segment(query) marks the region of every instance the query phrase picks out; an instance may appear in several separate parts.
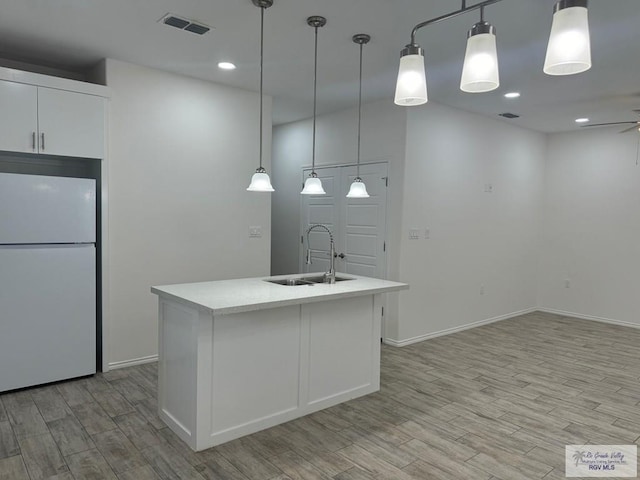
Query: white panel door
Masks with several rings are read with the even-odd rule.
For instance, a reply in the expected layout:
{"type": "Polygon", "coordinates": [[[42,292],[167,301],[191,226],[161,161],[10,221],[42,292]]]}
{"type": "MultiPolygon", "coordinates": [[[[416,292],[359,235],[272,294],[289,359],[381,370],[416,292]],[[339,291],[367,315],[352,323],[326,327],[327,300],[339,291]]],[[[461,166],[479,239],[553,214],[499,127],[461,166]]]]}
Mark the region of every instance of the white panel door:
{"type": "MultiPolygon", "coordinates": [[[[366,186],[370,197],[361,199],[355,198],[344,198],[343,203],[340,227],[338,231],[338,244],[336,264],[336,271],[377,278],[386,278],[385,244],[386,230],[387,180],[387,164],[369,164],[361,166],[360,175],[366,186]]],[[[356,167],[344,167],[341,172],[342,183],[347,185],[345,192],[356,177],[356,167]]]]}
{"type": "Polygon", "coordinates": [[[31,153],[36,152],[37,118],[37,87],[13,82],[0,81],[0,150],[31,153]]]}
{"type": "MultiPolygon", "coordinates": [[[[302,244],[304,248],[301,264],[301,272],[323,272],[328,271],[329,267],[328,253],[330,244],[328,234],[323,229],[316,229],[309,234],[309,247],[324,253],[312,253],[312,264],[308,266],[304,260],[305,251],[308,246],[306,232],[309,226],[313,224],[324,224],[335,234],[339,227],[340,217],[340,167],[329,168],[317,169],[316,172],[321,180],[326,194],[317,196],[309,195],[301,195],[303,203],[301,233],[303,240],[302,244]]],[[[309,176],[310,170],[303,171],[304,180],[309,176]]]]}
{"type": "Polygon", "coordinates": [[[48,88],[38,87],[38,101],[39,151],[46,154],[77,157],[94,158],[103,158],[104,154],[105,108],[104,99],[96,96],[48,88]]]}
{"type": "Polygon", "coordinates": [[[96,219],[96,188],[94,179],[86,179],[46,176],[0,173],[0,244],[51,243],[95,243],[96,219]]]}
{"type": "MultiPolygon", "coordinates": [[[[365,199],[347,199],[346,195],[356,175],[356,166],[319,168],[315,170],[322,181],[327,194],[320,196],[302,196],[301,221],[301,234],[305,233],[310,224],[319,223],[327,225],[333,232],[336,244],[336,271],[378,278],[386,278],[386,223],[387,179],[388,167],[386,163],[361,165],[360,174],[367,187],[370,197],[365,199]]],[[[323,272],[329,269],[328,257],[329,241],[325,232],[321,230],[315,230],[310,237],[310,247],[327,253],[312,255],[313,265],[306,265],[305,256],[307,245],[306,235],[301,243],[300,256],[301,272],[323,272]]],[[[304,171],[305,179],[310,171],[304,171]]]]}
{"type": "Polygon", "coordinates": [[[30,246],[22,247],[10,246],[0,247],[0,392],[96,373],[96,265],[94,245],[60,246],[30,246]]]}

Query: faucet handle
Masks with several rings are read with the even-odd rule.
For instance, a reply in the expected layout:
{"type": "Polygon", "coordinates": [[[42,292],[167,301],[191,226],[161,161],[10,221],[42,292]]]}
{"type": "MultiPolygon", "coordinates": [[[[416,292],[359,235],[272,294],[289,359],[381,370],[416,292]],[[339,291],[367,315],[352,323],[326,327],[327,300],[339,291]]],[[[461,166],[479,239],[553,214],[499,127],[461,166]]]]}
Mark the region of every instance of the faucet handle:
{"type": "Polygon", "coordinates": [[[323,276],[324,278],[322,283],[335,284],[336,280],[335,279],[335,273],[325,272],[323,276]]]}

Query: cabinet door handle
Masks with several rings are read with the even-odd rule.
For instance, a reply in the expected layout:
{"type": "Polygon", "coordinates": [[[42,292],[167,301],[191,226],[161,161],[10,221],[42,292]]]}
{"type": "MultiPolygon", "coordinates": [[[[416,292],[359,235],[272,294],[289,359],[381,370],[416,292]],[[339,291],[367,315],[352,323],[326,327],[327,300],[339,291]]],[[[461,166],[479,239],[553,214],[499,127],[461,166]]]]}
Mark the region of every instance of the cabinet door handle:
{"type": "Polygon", "coordinates": [[[337,256],[341,259],[347,258],[345,257],[347,256],[343,253],[341,253],[337,256]]]}
{"type": "Polygon", "coordinates": [[[45,133],[41,133],[41,150],[44,151],[45,149],[45,133]]]}
{"type": "Polygon", "coordinates": [[[36,131],[32,132],[32,149],[35,153],[37,147],[36,142],[36,131]]]}

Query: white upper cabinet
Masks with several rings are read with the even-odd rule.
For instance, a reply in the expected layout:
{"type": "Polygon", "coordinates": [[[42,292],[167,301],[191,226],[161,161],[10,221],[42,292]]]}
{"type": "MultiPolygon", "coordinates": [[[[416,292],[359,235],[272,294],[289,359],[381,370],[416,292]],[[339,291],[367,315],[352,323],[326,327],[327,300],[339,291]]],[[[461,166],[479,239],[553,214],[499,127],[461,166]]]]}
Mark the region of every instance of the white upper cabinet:
{"type": "Polygon", "coordinates": [[[101,97],[48,88],[38,87],[38,102],[39,152],[54,155],[94,158],[102,158],[104,154],[104,134],[105,128],[104,99],[101,97]]]}
{"type": "Polygon", "coordinates": [[[103,158],[105,138],[105,99],[99,96],[8,81],[0,81],[0,150],[88,158],[103,158]]]}
{"type": "Polygon", "coordinates": [[[32,153],[37,151],[37,129],[38,125],[37,110],[37,86],[19,83],[0,81],[0,150],[32,153]]]}

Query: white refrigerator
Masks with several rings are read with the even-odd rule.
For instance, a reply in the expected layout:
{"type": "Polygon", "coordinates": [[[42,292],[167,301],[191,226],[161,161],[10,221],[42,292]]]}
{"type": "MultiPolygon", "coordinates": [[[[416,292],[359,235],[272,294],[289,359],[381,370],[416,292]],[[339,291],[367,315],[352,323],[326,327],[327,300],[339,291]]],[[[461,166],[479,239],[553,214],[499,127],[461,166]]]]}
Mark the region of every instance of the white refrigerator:
{"type": "Polygon", "coordinates": [[[93,179],[0,173],[0,392],[96,373],[96,185],[93,179]]]}

